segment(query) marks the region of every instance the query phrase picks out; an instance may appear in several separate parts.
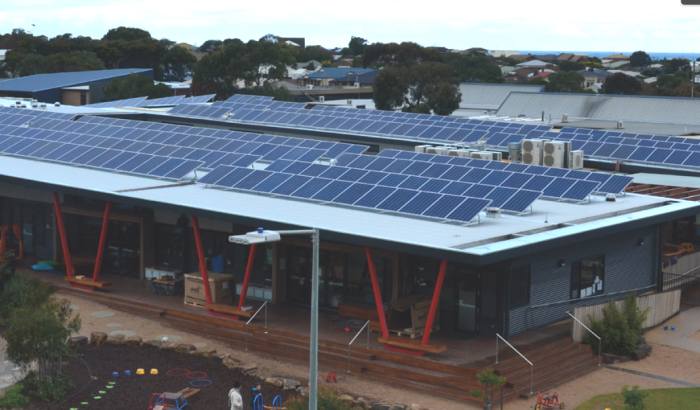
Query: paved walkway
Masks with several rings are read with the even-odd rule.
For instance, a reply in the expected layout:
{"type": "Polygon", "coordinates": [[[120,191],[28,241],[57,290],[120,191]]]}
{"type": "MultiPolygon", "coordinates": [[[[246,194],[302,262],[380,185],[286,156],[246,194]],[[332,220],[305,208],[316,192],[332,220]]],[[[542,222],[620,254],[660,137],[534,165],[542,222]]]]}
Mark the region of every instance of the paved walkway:
{"type": "Polygon", "coordinates": [[[692,383],[686,381],[651,373],[611,365],[607,365],[606,368],[618,371],[636,375],[645,377],[674,384],[685,387],[700,387],[698,384],[692,383]]]}
{"type": "Polygon", "coordinates": [[[682,311],[662,326],[660,326],[646,333],[645,337],[648,342],[674,347],[698,353],[700,353],[700,307],[695,307],[682,311]]]}

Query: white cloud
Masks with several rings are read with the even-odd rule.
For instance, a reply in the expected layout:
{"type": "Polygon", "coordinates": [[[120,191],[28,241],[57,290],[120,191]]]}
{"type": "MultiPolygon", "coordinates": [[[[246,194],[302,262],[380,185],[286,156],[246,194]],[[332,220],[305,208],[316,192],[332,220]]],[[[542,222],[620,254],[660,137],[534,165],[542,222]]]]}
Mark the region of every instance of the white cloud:
{"type": "Polygon", "coordinates": [[[697,22],[700,15],[700,7],[683,7],[678,0],[589,0],[583,3],[558,0],[542,0],[535,2],[504,0],[479,2],[438,0],[406,0],[402,2],[374,0],[359,0],[343,3],[330,3],[326,0],[307,0],[303,2],[268,0],[261,2],[246,0],[223,1],[207,0],[66,0],[62,1],[36,0],[4,0],[0,13],[0,31],[5,32],[18,27],[51,36],[66,32],[101,37],[109,28],[124,25],[147,29],[156,37],[198,44],[210,38],[258,38],[267,33],[292,36],[305,36],[310,44],[319,43],[326,46],[344,46],[352,35],[360,35],[372,41],[415,41],[425,45],[442,45],[453,48],[479,46],[495,49],[561,50],[609,50],[694,51],[697,43],[697,22]]]}

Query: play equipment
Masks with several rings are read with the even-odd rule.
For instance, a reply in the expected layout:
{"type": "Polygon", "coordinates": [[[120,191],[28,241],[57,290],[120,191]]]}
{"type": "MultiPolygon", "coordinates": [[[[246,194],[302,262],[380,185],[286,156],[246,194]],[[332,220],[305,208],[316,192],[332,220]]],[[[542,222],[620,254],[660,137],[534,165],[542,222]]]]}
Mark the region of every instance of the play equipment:
{"type": "Polygon", "coordinates": [[[158,369],[154,368],[151,368],[149,372],[149,374],[155,376],[159,374],[159,373],[158,369]]]}
{"type": "Polygon", "coordinates": [[[181,410],[188,406],[188,400],[200,392],[200,389],[190,388],[184,388],[176,392],[152,393],[149,402],[148,410],[166,410],[170,409],[181,410]]]}
{"type": "Polygon", "coordinates": [[[189,381],[190,386],[194,388],[202,388],[210,386],[214,382],[210,379],[194,379],[189,381]]]}
{"type": "Polygon", "coordinates": [[[117,371],[113,371],[112,373],[112,377],[114,378],[118,378],[120,375],[121,374],[117,371]]]}
{"type": "Polygon", "coordinates": [[[145,369],[143,368],[137,368],[136,373],[138,375],[145,375],[145,369]]]}
{"type": "Polygon", "coordinates": [[[128,370],[124,370],[123,375],[124,373],[124,376],[128,377],[132,376],[132,371],[127,369],[128,370]]]}
{"type": "Polygon", "coordinates": [[[559,410],[564,408],[563,404],[559,400],[558,394],[555,392],[551,394],[544,393],[538,392],[536,400],[535,410],[559,410]]]}

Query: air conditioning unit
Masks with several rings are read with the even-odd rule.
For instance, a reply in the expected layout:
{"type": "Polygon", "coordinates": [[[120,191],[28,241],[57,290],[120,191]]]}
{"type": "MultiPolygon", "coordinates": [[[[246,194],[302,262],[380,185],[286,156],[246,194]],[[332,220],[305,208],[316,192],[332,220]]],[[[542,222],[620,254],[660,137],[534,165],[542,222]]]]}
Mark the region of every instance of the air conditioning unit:
{"type": "Polygon", "coordinates": [[[318,99],[319,102],[321,103],[325,103],[325,96],[319,96],[318,99]]]}
{"type": "Polygon", "coordinates": [[[584,150],[572,150],[569,154],[569,158],[568,167],[574,169],[579,169],[583,168],[584,164],[584,150]]]}
{"type": "Polygon", "coordinates": [[[456,157],[460,156],[460,150],[458,149],[449,149],[447,155],[450,156],[456,157]]]}
{"type": "Polygon", "coordinates": [[[418,145],[414,147],[414,151],[418,153],[425,153],[427,149],[433,147],[430,145],[418,145]]]}
{"type": "Polygon", "coordinates": [[[624,129],[624,122],[622,121],[617,121],[616,126],[617,129],[624,129]]]}
{"type": "Polygon", "coordinates": [[[435,147],[436,153],[439,155],[448,155],[449,151],[453,148],[452,147],[444,146],[437,146],[439,147],[435,147]]]}
{"type": "Polygon", "coordinates": [[[471,158],[471,153],[475,151],[474,150],[468,149],[459,149],[455,151],[459,152],[458,153],[458,156],[461,157],[467,158],[471,158]]]}
{"type": "Polygon", "coordinates": [[[566,154],[567,152],[567,144],[563,141],[550,141],[544,143],[543,148],[543,153],[542,164],[546,166],[553,167],[557,167],[562,168],[566,166],[567,160],[566,154]]]}
{"type": "Polygon", "coordinates": [[[353,84],[353,88],[360,88],[360,83],[358,82],[354,82],[353,84]]]}
{"type": "Polygon", "coordinates": [[[567,114],[563,114],[561,120],[562,123],[567,123],[568,121],[568,116],[567,114]]]}
{"type": "Polygon", "coordinates": [[[544,142],[547,140],[537,139],[524,139],[521,144],[522,160],[523,164],[536,165],[542,165],[542,157],[544,142]]]}
{"type": "Polygon", "coordinates": [[[522,160],[522,150],[521,143],[517,142],[513,142],[515,143],[509,143],[508,146],[509,157],[510,161],[515,162],[521,162],[522,160]]]}
{"type": "Polygon", "coordinates": [[[500,216],[501,214],[501,209],[497,207],[487,207],[485,211],[487,217],[492,218],[496,218],[500,216]]]}
{"type": "Polygon", "coordinates": [[[432,154],[437,154],[437,148],[432,146],[427,146],[425,150],[425,153],[432,154]]]}
{"type": "Polygon", "coordinates": [[[471,158],[477,159],[488,160],[499,160],[499,162],[502,158],[502,154],[500,152],[486,151],[476,151],[471,153],[471,158]]]}

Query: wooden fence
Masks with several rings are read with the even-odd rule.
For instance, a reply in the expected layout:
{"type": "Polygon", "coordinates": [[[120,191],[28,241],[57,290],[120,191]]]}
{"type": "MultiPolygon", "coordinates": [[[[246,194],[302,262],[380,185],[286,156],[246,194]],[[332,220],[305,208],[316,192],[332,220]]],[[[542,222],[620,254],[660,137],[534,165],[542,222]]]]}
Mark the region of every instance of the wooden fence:
{"type": "MultiPolygon", "coordinates": [[[[648,309],[647,317],[643,325],[645,329],[653,327],[663,322],[680,311],[681,292],[680,288],[676,290],[660,293],[645,295],[637,297],[637,304],[640,310],[648,309]]],[[[578,307],[574,309],[573,315],[588,326],[590,323],[590,318],[599,319],[603,317],[603,309],[608,303],[601,303],[601,304],[578,307]]],[[[574,321],[572,321],[572,337],[574,341],[581,342],[587,331],[574,321]]],[[[622,306],[623,300],[615,302],[620,309],[622,306]]]]}

